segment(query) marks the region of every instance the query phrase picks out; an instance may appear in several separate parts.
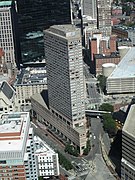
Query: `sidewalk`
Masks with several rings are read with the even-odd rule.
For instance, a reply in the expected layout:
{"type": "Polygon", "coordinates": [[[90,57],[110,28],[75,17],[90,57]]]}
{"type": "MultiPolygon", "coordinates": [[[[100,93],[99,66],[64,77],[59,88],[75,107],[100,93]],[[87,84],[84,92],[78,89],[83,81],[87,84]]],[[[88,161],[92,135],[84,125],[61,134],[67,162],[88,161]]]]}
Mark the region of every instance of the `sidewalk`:
{"type": "Polygon", "coordinates": [[[120,179],[116,172],[115,171],[115,167],[109,158],[107,154],[105,146],[102,137],[101,139],[101,134],[99,138],[100,139],[101,147],[102,156],[108,168],[114,177],[118,180],[120,180],[120,179]]]}

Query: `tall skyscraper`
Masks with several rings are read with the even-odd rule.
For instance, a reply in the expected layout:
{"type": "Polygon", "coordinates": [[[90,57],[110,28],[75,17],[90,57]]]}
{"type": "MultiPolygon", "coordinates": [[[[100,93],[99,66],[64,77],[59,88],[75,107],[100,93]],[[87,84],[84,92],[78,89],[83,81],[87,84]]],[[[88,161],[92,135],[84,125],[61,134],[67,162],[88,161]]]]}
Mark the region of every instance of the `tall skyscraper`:
{"type": "MultiPolygon", "coordinates": [[[[5,62],[9,71],[13,71],[16,67],[16,66],[19,68],[21,61],[21,56],[20,51],[19,40],[17,30],[17,21],[16,10],[14,1],[0,1],[0,48],[2,48],[4,52],[4,56],[5,62]]],[[[11,78],[13,72],[12,72],[8,74],[11,78]]]]}
{"type": "Polygon", "coordinates": [[[135,178],[135,117],[135,105],[132,105],[130,108],[129,112],[124,125],[122,132],[122,152],[121,169],[121,179],[124,180],[134,180],[135,178]]]}
{"type": "Polygon", "coordinates": [[[71,23],[71,13],[70,0],[42,0],[17,0],[18,17],[19,27],[19,31],[21,38],[21,44],[22,58],[23,62],[34,61],[39,59],[40,58],[41,60],[44,59],[43,36],[41,37],[38,33],[43,34],[43,30],[48,28],[52,25],[59,24],[67,24],[71,23]],[[28,33],[29,35],[31,31],[31,34],[29,39],[28,37],[28,33]]]}
{"type": "Polygon", "coordinates": [[[111,35],[111,0],[97,0],[97,28],[104,34],[102,35],[109,36],[111,35]]]}
{"type": "Polygon", "coordinates": [[[45,54],[47,66],[48,82],[49,104],[51,108],[56,110],[61,113],[66,117],[69,119],[69,123],[74,124],[78,124],[78,120],[84,121],[85,117],[84,94],[83,71],[82,48],[79,29],[77,30],[73,27],[70,25],[63,25],[59,26],[53,26],[48,30],[45,31],[45,54]]]}
{"type": "Polygon", "coordinates": [[[42,31],[44,29],[49,28],[49,26],[56,24],[71,23],[71,17],[70,4],[70,0],[47,0],[21,0],[17,0],[17,5],[19,17],[19,24],[21,33],[26,33],[28,32],[41,30],[42,31]]]}
{"type": "Polygon", "coordinates": [[[49,107],[52,112],[57,112],[62,119],[71,127],[74,129],[78,129],[83,127],[84,136],[79,139],[84,138],[84,142],[80,141],[80,151],[82,151],[86,144],[86,122],[85,111],[84,90],[83,67],[82,51],[82,47],[80,29],[76,29],[73,25],[55,25],[44,31],[45,37],[44,35],[45,49],[45,55],[47,66],[48,89],[49,101],[49,107]]]}
{"type": "Polygon", "coordinates": [[[33,139],[33,131],[31,127],[30,129],[30,120],[29,113],[21,112],[18,112],[14,113],[9,113],[1,115],[0,122],[0,179],[4,180],[9,179],[31,180],[38,180],[37,168],[37,164],[36,157],[34,153],[35,151],[35,147],[33,139]]]}
{"type": "Polygon", "coordinates": [[[97,19],[97,5],[96,0],[83,0],[82,3],[83,15],[85,15],[89,16],[93,19],[97,19]]]}

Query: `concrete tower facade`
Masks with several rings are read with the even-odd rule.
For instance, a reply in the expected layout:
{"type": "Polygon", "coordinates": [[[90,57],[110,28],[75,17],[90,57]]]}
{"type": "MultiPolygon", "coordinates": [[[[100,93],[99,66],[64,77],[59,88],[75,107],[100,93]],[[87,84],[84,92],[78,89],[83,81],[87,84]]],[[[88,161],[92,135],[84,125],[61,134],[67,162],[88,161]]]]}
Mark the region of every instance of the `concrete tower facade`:
{"type": "Polygon", "coordinates": [[[44,40],[45,44],[45,54],[47,66],[48,84],[49,106],[52,112],[57,112],[69,126],[73,128],[77,128],[81,127],[85,128],[86,124],[85,110],[84,95],[84,89],[83,70],[82,47],[80,30],[71,25],[55,25],[44,31],[45,36],[44,40]]]}
{"type": "Polygon", "coordinates": [[[62,25],[58,26],[53,26],[48,30],[45,31],[45,55],[47,64],[48,84],[49,101],[49,105],[51,108],[56,110],[62,114],[69,119],[69,122],[75,124],[79,121],[78,120],[83,122],[85,118],[85,113],[84,94],[83,71],[82,48],[81,41],[80,30],[76,30],[75,28],[70,25],[62,25]]]}

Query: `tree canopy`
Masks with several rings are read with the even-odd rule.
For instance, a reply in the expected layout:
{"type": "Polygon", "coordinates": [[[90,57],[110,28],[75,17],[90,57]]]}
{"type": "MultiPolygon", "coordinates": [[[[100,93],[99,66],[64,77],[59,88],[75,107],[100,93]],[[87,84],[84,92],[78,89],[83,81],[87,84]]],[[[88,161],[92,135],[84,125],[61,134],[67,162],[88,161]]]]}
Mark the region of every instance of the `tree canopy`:
{"type": "Polygon", "coordinates": [[[104,122],[103,120],[103,125],[106,132],[107,130],[108,134],[110,134],[111,135],[116,133],[116,124],[115,119],[114,121],[111,114],[104,114],[103,116],[104,122]]]}
{"type": "Polygon", "coordinates": [[[60,165],[61,165],[67,170],[71,170],[73,167],[71,163],[68,159],[64,158],[66,157],[64,156],[58,151],[57,151],[59,159],[59,161],[60,165]]]}
{"type": "Polygon", "coordinates": [[[106,93],[106,80],[107,78],[103,75],[99,75],[97,78],[99,82],[100,90],[101,88],[102,92],[106,93]]]}
{"type": "Polygon", "coordinates": [[[114,110],[113,106],[111,104],[107,103],[103,103],[99,108],[99,110],[104,111],[113,112],[114,110]]]}
{"type": "Polygon", "coordinates": [[[78,156],[79,154],[78,150],[72,145],[68,144],[65,146],[65,147],[64,151],[69,153],[70,154],[74,156],[78,156]]]}

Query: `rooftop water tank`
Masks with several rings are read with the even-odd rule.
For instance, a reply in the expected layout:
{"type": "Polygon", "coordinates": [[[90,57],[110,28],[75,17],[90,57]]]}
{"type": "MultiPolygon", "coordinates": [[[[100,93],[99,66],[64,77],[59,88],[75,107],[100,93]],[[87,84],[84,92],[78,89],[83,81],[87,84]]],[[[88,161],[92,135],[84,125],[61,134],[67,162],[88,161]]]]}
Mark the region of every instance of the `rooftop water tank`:
{"type": "Polygon", "coordinates": [[[120,55],[121,60],[126,54],[130,48],[131,47],[125,46],[119,46],[118,48],[120,55]]]}
{"type": "Polygon", "coordinates": [[[109,77],[110,75],[116,67],[116,64],[110,63],[106,63],[102,65],[102,73],[105,77],[109,77]]]}

